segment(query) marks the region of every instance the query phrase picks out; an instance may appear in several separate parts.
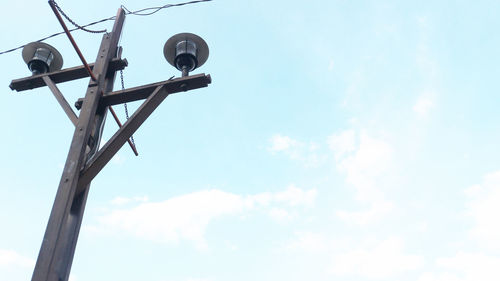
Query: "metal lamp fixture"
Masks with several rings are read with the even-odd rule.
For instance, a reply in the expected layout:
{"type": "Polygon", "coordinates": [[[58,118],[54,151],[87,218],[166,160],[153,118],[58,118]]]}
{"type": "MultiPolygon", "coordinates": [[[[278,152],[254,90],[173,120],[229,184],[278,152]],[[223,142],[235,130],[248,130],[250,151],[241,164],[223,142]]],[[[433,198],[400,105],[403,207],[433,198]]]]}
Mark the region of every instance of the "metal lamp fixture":
{"type": "Polygon", "coordinates": [[[179,33],[168,39],[164,46],[163,52],[165,57],[168,62],[182,72],[182,76],[188,76],[189,72],[190,72],[204,64],[208,58],[209,54],[209,49],[207,44],[200,36],[190,33],[179,33]]]}
{"type": "Polygon", "coordinates": [[[56,71],[61,69],[63,64],[63,59],[61,54],[55,48],[48,44],[41,42],[33,42],[28,44],[23,48],[22,53],[23,60],[25,61],[33,75],[56,71]]]}

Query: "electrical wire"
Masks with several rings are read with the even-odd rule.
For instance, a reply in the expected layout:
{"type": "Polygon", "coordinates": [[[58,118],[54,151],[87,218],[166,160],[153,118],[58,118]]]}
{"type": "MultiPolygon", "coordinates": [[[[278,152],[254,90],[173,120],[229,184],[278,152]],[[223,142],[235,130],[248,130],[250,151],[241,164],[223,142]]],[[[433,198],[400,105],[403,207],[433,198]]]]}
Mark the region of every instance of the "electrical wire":
{"type": "MultiPolygon", "coordinates": [[[[182,6],[190,4],[194,4],[204,2],[209,2],[214,0],[197,0],[195,1],[191,1],[182,3],[174,4],[168,4],[163,6],[146,8],[135,11],[131,11],[122,5],[121,8],[123,8],[127,15],[148,16],[153,14],[161,10],[166,8],[182,6]],[[142,13],[142,12],[153,10],[152,12],[142,13]]],[[[81,26],[74,24],[79,27],[68,30],[71,32],[78,30],[83,30],[87,27],[107,21],[115,20],[116,16],[114,16],[107,18],[103,19],[81,26]]],[[[38,40],[35,42],[41,42],[46,40],[60,35],[66,32],[58,32],[38,40]]],[[[4,51],[1,51],[0,54],[1,55],[15,51],[23,48],[28,44],[24,44],[24,45],[4,51]]]]}
{"type": "MultiPolygon", "coordinates": [[[[60,35],[65,34],[65,32],[63,31],[61,32],[55,33],[53,34],[38,40],[35,42],[41,42],[46,40],[60,35]]],[[[111,18],[104,19],[97,21],[93,22],[82,26],[80,27],[86,27],[100,23],[111,20],[114,20],[115,16],[114,16],[111,18]]],[[[24,44],[24,45],[8,50],[0,52],[0,55],[6,54],[22,48],[26,46],[28,44],[24,44]]],[[[79,28],[74,28],[69,30],[71,32],[81,29],[79,28]]]]}
{"type": "Polygon", "coordinates": [[[181,6],[203,2],[208,2],[213,0],[194,0],[196,1],[192,1],[176,4],[168,4],[163,6],[146,8],[132,12],[123,5],[121,7],[128,13],[126,14],[131,14],[141,16],[148,16],[153,14],[165,8],[167,8],[181,6]],[[144,13],[140,13],[145,11],[149,11],[149,10],[153,10],[152,12],[144,13]]]}

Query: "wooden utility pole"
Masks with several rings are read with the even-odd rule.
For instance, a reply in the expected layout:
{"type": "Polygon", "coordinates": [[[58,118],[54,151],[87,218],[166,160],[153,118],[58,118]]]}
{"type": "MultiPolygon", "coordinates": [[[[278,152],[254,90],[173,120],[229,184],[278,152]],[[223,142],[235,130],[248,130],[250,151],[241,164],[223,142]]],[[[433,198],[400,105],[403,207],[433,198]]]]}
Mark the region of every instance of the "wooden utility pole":
{"type": "Polygon", "coordinates": [[[80,66],[14,80],[9,85],[12,90],[21,91],[44,86],[48,86],[75,127],[72,141],[40,250],[31,281],[67,281],[69,276],[91,181],[103,168],[169,94],[208,86],[211,82],[210,76],[204,74],[182,77],[124,90],[112,92],[116,73],[127,66],[127,61],[121,59],[121,49],[118,44],[125,18],[124,10],[119,8],[112,32],[104,35],[94,64],[80,66]],[[99,149],[102,130],[109,106],[142,99],[147,99],[112,137],[99,149]],[[76,105],[81,110],[78,118],[55,84],[91,76],[84,98],[79,100],[76,105]]]}

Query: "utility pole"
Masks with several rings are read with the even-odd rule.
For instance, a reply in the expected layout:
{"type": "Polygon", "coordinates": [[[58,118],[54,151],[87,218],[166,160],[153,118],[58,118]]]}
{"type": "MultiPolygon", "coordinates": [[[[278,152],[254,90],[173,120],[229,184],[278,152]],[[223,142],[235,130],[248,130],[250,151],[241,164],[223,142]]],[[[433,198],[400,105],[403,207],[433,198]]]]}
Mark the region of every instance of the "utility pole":
{"type": "MultiPolygon", "coordinates": [[[[80,56],[84,65],[55,71],[42,73],[12,81],[10,85],[11,90],[21,91],[48,86],[75,127],[69,151],[33,274],[32,281],[68,281],[91,181],[103,168],[169,94],[205,87],[211,83],[210,75],[201,74],[189,76],[186,69],[192,70],[205,62],[209,48],[189,53],[195,60],[195,65],[188,67],[181,61],[176,60],[178,69],[183,71],[182,77],[123,90],[112,92],[116,73],[127,66],[127,61],[121,58],[121,49],[118,44],[126,14],[120,7],[116,16],[112,32],[104,35],[94,64],[87,64],[57,12],[52,1],[48,1],[80,56]],[[146,100],[135,112],[99,150],[101,133],[104,125],[107,113],[111,106],[142,99],[146,100]],[[80,111],[78,118],[55,84],[86,77],[91,77],[84,97],[75,104],[80,111]],[[197,62],[196,54],[206,52],[206,57],[197,62]]],[[[165,54],[167,58],[182,56],[185,52],[179,48],[165,54]]],[[[189,46],[193,37],[186,35],[173,47],[178,47],[184,43],[189,46]]],[[[42,49],[41,43],[37,43],[37,52],[42,49]]],[[[37,67],[30,64],[30,69],[37,67]]],[[[46,69],[50,70],[49,62],[46,69]]],[[[32,69],[34,74],[39,72],[32,69]]]]}

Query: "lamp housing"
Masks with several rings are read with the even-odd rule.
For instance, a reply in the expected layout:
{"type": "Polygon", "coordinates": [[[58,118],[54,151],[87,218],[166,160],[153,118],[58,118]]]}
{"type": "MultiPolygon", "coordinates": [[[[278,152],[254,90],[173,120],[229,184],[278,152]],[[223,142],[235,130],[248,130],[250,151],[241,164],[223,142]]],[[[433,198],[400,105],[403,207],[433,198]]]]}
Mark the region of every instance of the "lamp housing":
{"type": "Polygon", "coordinates": [[[187,76],[188,73],[201,66],[205,63],[209,55],[209,49],[207,44],[200,36],[190,33],[179,33],[168,39],[164,46],[163,52],[166,59],[170,64],[182,72],[182,76],[187,76]]]}
{"type": "Polygon", "coordinates": [[[33,42],[28,44],[23,48],[22,53],[23,60],[25,61],[33,75],[41,74],[56,71],[61,69],[63,64],[63,59],[61,54],[55,48],[48,44],[41,42],[33,42]]]}

